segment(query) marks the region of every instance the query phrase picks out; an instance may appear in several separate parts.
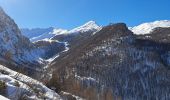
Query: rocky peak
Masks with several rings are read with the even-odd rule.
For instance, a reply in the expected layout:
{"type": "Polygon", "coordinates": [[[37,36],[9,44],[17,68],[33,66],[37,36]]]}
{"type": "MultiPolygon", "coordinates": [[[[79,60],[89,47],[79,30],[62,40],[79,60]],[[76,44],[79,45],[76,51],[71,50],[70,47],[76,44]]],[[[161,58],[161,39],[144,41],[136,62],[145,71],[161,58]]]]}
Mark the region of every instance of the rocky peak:
{"type": "Polygon", "coordinates": [[[81,27],[85,26],[83,27],[90,26],[94,26],[99,27],[96,23],[95,21],[90,21],[86,23],[81,27]]]}
{"type": "Polygon", "coordinates": [[[98,34],[104,38],[104,37],[109,38],[114,38],[124,36],[132,35],[132,33],[129,29],[128,31],[128,26],[127,28],[126,24],[122,23],[117,23],[115,24],[111,24],[102,28],[101,32],[100,30],[98,34]]]}
{"type": "Polygon", "coordinates": [[[105,26],[107,27],[118,30],[128,30],[128,29],[125,23],[117,23],[115,24],[110,24],[109,26],[105,26]]]}
{"type": "Polygon", "coordinates": [[[70,33],[83,33],[91,31],[95,31],[94,32],[101,29],[102,28],[98,25],[97,25],[95,21],[90,21],[86,23],[85,24],[70,31],[70,33]]]}
{"type": "Polygon", "coordinates": [[[18,27],[15,23],[13,19],[12,19],[6,14],[2,8],[0,8],[0,32],[3,32],[8,31],[9,34],[14,33],[18,36],[17,37],[21,36],[21,33],[18,27]]]}

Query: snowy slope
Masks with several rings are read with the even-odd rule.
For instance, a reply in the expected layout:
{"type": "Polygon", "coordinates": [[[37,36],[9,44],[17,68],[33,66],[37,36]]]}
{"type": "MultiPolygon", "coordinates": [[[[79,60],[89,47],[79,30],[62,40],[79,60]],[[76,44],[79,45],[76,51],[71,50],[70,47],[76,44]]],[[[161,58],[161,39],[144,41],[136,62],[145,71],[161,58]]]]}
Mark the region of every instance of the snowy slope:
{"type": "Polygon", "coordinates": [[[50,28],[39,28],[29,29],[25,28],[21,29],[21,31],[23,34],[25,36],[29,38],[31,38],[39,36],[45,33],[49,33],[49,32],[53,31],[54,28],[52,27],[48,27],[50,28]]]}
{"type": "Polygon", "coordinates": [[[101,27],[97,25],[95,21],[90,21],[81,26],[73,29],[69,31],[70,35],[72,33],[82,33],[90,31],[96,31],[101,29],[101,27]]]}
{"type": "Polygon", "coordinates": [[[49,40],[53,38],[54,36],[64,34],[69,34],[82,33],[92,31],[96,31],[101,29],[101,27],[97,25],[94,21],[90,21],[81,26],[73,29],[71,30],[62,29],[56,28],[38,29],[40,28],[36,29],[21,29],[22,33],[27,37],[33,42],[39,41],[42,40],[49,40]]]}
{"type": "Polygon", "coordinates": [[[3,59],[3,63],[4,61],[4,60],[8,63],[10,63],[10,61],[14,63],[22,64],[26,62],[26,63],[39,64],[38,61],[40,61],[39,56],[44,52],[36,49],[38,48],[34,47],[33,43],[30,42],[29,39],[22,35],[17,25],[12,18],[11,18],[6,14],[2,8],[0,8],[0,50],[1,54],[0,58],[3,59]]]}
{"type": "Polygon", "coordinates": [[[0,96],[0,100],[9,100],[9,99],[1,95],[0,96]]]}
{"type": "Polygon", "coordinates": [[[134,34],[138,34],[136,35],[143,34],[150,34],[148,33],[152,32],[152,30],[158,27],[170,27],[170,21],[168,20],[159,20],[161,21],[157,21],[146,23],[144,23],[140,25],[130,28],[130,31],[131,29],[133,33],[134,31],[134,34]]]}
{"type": "Polygon", "coordinates": [[[39,41],[45,39],[46,39],[46,40],[51,38],[55,36],[56,35],[67,33],[67,30],[54,28],[50,27],[52,28],[40,29],[41,28],[32,29],[21,29],[21,31],[24,35],[25,36],[29,38],[30,40],[30,41],[34,42],[39,41]]]}
{"type": "MultiPolygon", "coordinates": [[[[21,97],[22,97],[33,100],[45,100],[43,99],[50,100],[59,100],[61,99],[59,95],[52,90],[51,90],[41,83],[40,82],[29,77],[24,75],[11,70],[1,65],[0,66],[0,81],[6,82],[4,83],[7,85],[6,92],[7,90],[6,94],[7,98],[14,100],[14,99],[17,100],[21,97]],[[16,85],[16,83],[18,84],[20,85],[16,85]]],[[[1,99],[2,97],[0,96],[0,100],[4,100],[2,99],[1,99]]],[[[7,99],[3,99],[5,100],[7,99]]]]}

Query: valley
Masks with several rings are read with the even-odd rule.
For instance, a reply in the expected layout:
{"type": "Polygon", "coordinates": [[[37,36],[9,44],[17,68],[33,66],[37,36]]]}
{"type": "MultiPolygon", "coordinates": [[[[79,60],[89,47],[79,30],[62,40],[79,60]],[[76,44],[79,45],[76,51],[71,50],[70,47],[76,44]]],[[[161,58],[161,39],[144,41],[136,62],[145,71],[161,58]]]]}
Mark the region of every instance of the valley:
{"type": "Polygon", "coordinates": [[[97,25],[95,21],[90,21],[80,26],[70,30],[51,27],[50,28],[20,29],[19,28],[12,18],[9,17],[1,7],[0,10],[0,52],[1,50],[0,59],[0,99],[6,100],[10,99],[15,100],[114,100],[112,99],[121,100],[166,100],[170,99],[170,24],[170,20],[163,20],[152,22],[142,24],[138,26],[130,27],[123,23],[114,23],[104,26],[97,25]]]}

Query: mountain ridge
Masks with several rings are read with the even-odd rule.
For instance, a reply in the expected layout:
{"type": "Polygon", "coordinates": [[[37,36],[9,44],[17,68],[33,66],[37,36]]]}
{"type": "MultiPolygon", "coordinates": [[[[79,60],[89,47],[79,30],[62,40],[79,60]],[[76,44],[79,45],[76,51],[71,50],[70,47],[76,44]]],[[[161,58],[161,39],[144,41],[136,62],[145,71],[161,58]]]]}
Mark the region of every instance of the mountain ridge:
{"type": "Polygon", "coordinates": [[[147,34],[151,33],[153,30],[154,29],[160,27],[170,27],[170,21],[168,20],[158,20],[160,21],[148,22],[144,23],[134,27],[131,27],[130,30],[133,30],[131,31],[138,35],[147,34]]]}
{"type": "MultiPolygon", "coordinates": [[[[150,35],[151,39],[147,38],[148,35],[136,35],[131,32],[126,25],[122,23],[112,24],[102,28],[99,32],[92,36],[87,38],[87,40],[81,41],[80,45],[69,50],[69,51],[55,59],[50,66],[53,70],[52,80],[48,83],[52,86],[56,86],[52,83],[54,79],[58,82],[55,84],[60,84],[61,87],[56,88],[56,91],[60,90],[75,94],[80,96],[89,100],[94,100],[100,98],[101,100],[124,99],[136,100],[136,99],[140,100],[147,99],[147,100],[159,98],[159,99],[170,98],[168,95],[170,89],[165,89],[168,87],[170,75],[169,74],[169,53],[170,47],[168,43],[165,43],[159,40],[160,37],[153,34],[161,34],[162,29],[158,29],[155,33],[150,35]],[[161,90],[161,92],[158,91],[161,90]]],[[[170,34],[169,28],[167,31],[167,35],[170,34]]],[[[162,38],[168,38],[167,36],[162,38]]]]}
{"type": "MultiPolygon", "coordinates": [[[[35,37],[32,37],[29,39],[34,42],[48,38],[46,39],[48,39],[52,38],[57,35],[69,34],[80,33],[84,33],[90,31],[95,31],[100,29],[101,27],[96,24],[96,22],[92,21],[90,21],[78,27],[74,28],[70,30],[57,28],[53,28],[53,29],[47,32],[43,32],[39,35],[35,37]],[[50,34],[48,35],[46,34],[50,34]],[[50,35],[51,34],[51,37],[50,35]],[[35,38],[35,41],[34,39],[35,38]]],[[[31,30],[36,30],[36,28],[34,29],[21,29],[23,34],[27,37],[31,37],[29,36],[30,34],[34,34],[38,33],[36,31],[34,32],[31,30]]],[[[46,29],[41,29],[44,30],[46,29]]],[[[47,29],[48,31],[48,28],[47,29]]]]}

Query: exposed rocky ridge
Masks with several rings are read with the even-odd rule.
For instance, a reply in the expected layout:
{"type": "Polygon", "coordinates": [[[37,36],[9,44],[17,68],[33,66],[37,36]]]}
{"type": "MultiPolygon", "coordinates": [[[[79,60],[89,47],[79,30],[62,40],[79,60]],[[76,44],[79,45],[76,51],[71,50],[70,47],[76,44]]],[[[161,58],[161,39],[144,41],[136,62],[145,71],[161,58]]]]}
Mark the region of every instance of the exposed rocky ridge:
{"type": "MultiPolygon", "coordinates": [[[[68,52],[62,55],[52,63],[51,67],[55,69],[52,80],[57,80],[57,84],[61,84],[60,90],[66,91],[85,98],[89,100],[93,100],[95,99],[102,100],[122,99],[139,100],[148,99],[146,100],[155,99],[160,99],[165,100],[170,98],[169,92],[170,94],[169,83],[170,85],[169,54],[170,48],[169,43],[165,43],[159,40],[156,34],[165,33],[170,34],[168,29],[156,29],[153,35],[149,35],[150,39],[149,40],[147,35],[143,36],[138,36],[129,31],[125,24],[113,24],[105,27],[93,36],[84,41],[78,46],[69,50],[68,52]]],[[[52,87],[55,84],[50,84],[52,82],[49,83],[52,87]]]]}

